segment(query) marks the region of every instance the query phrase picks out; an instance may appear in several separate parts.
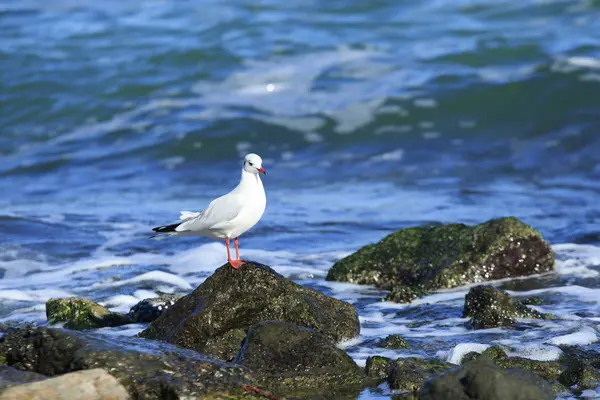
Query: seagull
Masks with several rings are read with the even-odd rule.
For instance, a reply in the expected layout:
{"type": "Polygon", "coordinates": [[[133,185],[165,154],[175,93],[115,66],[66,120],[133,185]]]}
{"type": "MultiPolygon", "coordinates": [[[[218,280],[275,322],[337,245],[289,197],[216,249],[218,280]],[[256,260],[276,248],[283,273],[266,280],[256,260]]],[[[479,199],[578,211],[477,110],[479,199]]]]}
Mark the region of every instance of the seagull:
{"type": "Polygon", "coordinates": [[[204,210],[199,212],[181,211],[180,222],[174,224],[156,227],[151,230],[158,233],[153,236],[203,236],[218,240],[225,240],[227,251],[228,262],[235,270],[247,262],[240,259],[239,252],[239,236],[254,226],[261,218],[266,207],[266,194],[259,173],[266,175],[266,171],[262,166],[262,158],[256,154],[251,153],[245,156],[242,169],[240,182],[232,191],[212,201],[204,210]],[[237,259],[232,259],[230,253],[230,241],[233,237],[237,259]]]}

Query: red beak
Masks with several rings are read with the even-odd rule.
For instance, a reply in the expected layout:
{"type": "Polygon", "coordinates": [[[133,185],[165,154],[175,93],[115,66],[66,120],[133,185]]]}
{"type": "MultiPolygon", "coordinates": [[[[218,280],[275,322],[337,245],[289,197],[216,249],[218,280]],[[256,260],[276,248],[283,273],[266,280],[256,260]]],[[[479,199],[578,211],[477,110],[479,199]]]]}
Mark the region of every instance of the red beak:
{"type": "Polygon", "coordinates": [[[265,175],[266,175],[266,173],[265,169],[261,167],[262,168],[257,168],[257,170],[265,175]]]}

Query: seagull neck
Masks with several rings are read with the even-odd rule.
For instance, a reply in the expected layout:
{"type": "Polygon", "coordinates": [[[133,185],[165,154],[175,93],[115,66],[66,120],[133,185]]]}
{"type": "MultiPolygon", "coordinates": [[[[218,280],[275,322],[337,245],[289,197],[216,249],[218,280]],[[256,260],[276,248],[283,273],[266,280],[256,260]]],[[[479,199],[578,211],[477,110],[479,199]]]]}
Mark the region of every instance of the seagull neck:
{"type": "Polygon", "coordinates": [[[244,187],[256,188],[257,187],[262,187],[262,182],[258,174],[254,174],[246,171],[243,168],[242,170],[240,182],[238,186],[243,188],[244,187]]]}

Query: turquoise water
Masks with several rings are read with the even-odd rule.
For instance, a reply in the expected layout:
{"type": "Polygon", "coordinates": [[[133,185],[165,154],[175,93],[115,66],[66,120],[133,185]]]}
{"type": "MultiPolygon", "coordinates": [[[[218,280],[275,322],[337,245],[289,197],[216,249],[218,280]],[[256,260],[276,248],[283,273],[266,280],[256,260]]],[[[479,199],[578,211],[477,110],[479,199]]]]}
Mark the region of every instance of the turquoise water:
{"type": "MultiPolygon", "coordinates": [[[[268,207],[262,221],[241,239],[242,255],[268,264],[300,282],[356,303],[363,322],[363,340],[396,330],[419,343],[430,333],[454,332],[418,355],[433,356],[466,341],[518,340],[518,332],[472,334],[458,330],[464,289],[453,298],[436,298],[430,327],[409,329],[406,315],[396,316],[396,306],[379,303],[376,289],[324,283],[326,271],[336,259],[399,228],[430,222],[478,222],[497,216],[514,215],[538,228],[560,253],[559,274],[510,286],[517,291],[544,290],[551,297],[571,286],[585,288],[559,296],[566,320],[555,326],[540,326],[537,345],[582,326],[574,312],[586,311],[584,325],[597,332],[600,250],[600,210],[598,206],[600,167],[600,2],[596,1],[384,1],[368,2],[118,1],[0,1],[0,319],[44,321],[44,301],[51,296],[82,295],[123,310],[157,290],[187,292],[226,260],[223,245],[203,239],[148,240],[149,228],[178,219],[179,210],[199,210],[237,184],[242,155],[252,150],[265,158],[268,207]]],[[[379,351],[359,341],[348,349],[358,362],[379,351]]]]}

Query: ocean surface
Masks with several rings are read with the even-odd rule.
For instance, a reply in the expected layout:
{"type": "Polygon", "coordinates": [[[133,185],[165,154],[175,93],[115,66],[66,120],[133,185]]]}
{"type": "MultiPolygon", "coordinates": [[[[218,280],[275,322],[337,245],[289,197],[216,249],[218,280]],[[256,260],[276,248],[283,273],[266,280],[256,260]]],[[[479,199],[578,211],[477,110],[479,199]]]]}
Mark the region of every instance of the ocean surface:
{"type": "MultiPolygon", "coordinates": [[[[300,283],[356,304],[362,324],[361,337],[343,345],[360,365],[369,355],[438,357],[456,362],[465,351],[503,344],[511,353],[546,361],[560,356],[560,343],[596,347],[600,332],[600,8],[599,0],[558,0],[296,1],[182,1],[0,0],[0,320],[45,322],[44,302],[51,297],[83,296],[122,311],[159,291],[187,293],[226,261],[224,244],[201,238],[148,239],[151,227],[176,221],[180,210],[198,211],[238,182],[243,154],[254,151],[263,157],[268,205],[262,221],[240,239],[242,257],[267,264],[300,283]],[[551,321],[525,321],[529,329],[468,331],[461,316],[466,287],[435,293],[410,305],[379,302],[384,293],[371,287],[324,281],[325,273],[337,259],[400,228],[434,222],[478,223],[490,218],[513,215],[539,229],[559,255],[555,274],[496,283],[516,295],[539,295],[551,304],[534,307],[561,317],[551,321]],[[393,351],[375,348],[369,340],[398,332],[409,340],[412,350],[393,351]]],[[[361,398],[390,398],[386,386],[362,393],[361,398]]],[[[136,324],[109,333],[133,335],[144,327],[136,324]]],[[[600,397],[600,390],[587,390],[580,398],[600,397]]]]}

